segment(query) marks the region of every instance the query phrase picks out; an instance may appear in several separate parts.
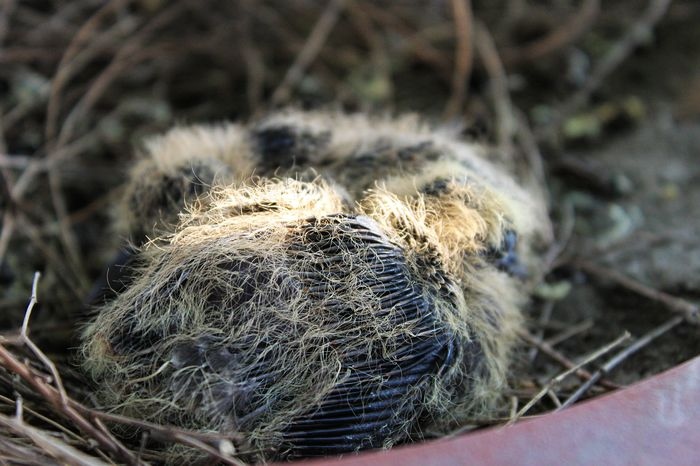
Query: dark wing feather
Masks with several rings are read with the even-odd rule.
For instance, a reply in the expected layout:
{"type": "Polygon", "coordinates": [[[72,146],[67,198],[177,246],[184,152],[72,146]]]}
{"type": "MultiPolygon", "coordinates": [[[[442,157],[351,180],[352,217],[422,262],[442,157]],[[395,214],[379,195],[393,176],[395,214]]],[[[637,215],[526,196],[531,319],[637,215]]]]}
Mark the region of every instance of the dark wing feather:
{"type": "MultiPolygon", "coordinates": [[[[429,293],[419,288],[411,277],[402,251],[352,217],[338,216],[348,236],[338,235],[336,230],[334,237],[320,239],[311,246],[322,250],[329,259],[327,265],[333,264],[333,255],[349,249],[373,259],[375,273],[360,279],[380,298],[381,306],[376,311],[377,317],[389,317],[394,326],[409,323],[413,326],[412,337],[402,337],[393,343],[397,346],[390,359],[367,358],[367,352],[357,351],[343,355],[348,377],[328,394],[317,408],[291,422],[284,434],[283,457],[291,458],[333,455],[370,448],[377,448],[405,437],[421,416],[420,404],[431,377],[437,375],[451,353],[452,338],[447,330],[436,320],[429,293]],[[341,248],[337,245],[339,241],[345,241],[341,248]]],[[[311,293],[324,293],[322,282],[316,287],[312,287],[311,293]]]]}

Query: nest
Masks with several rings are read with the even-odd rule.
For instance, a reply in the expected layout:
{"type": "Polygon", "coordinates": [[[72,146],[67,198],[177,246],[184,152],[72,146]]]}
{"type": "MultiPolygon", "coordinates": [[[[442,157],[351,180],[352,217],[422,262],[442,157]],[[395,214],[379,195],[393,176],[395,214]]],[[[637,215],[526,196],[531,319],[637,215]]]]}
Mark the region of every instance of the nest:
{"type": "MultiPolygon", "coordinates": [[[[509,309],[516,309],[540,274],[529,248],[543,207],[537,189],[552,189],[552,214],[560,222],[557,240],[546,256],[547,277],[526,317],[531,332],[522,329],[517,310],[510,320],[530,350],[494,360],[511,362],[510,387],[498,386],[502,396],[473,408],[476,418],[457,421],[458,431],[511,421],[609,391],[697,355],[696,332],[675,317],[665,324],[663,308],[692,317],[698,314],[693,292],[630,274],[595,239],[597,217],[620,200],[616,174],[593,153],[578,159],[569,149],[586,148],[637,124],[642,116],[615,115],[622,99],[642,96],[637,112],[667,87],[666,74],[680,84],[688,77],[683,65],[695,50],[678,40],[695,31],[687,13],[699,7],[690,0],[675,2],[651,42],[637,31],[654,30],[670,2],[650,0],[645,10],[624,3],[601,11],[597,2],[506,2],[498,9],[488,2],[434,2],[425,9],[403,2],[288,2],[150,1],[92,2],[5,2],[0,9],[0,107],[0,191],[0,273],[2,334],[0,340],[0,456],[4,461],[43,464],[182,462],[204,455],[230,465],[239,460],[300,455],[282,438],[292,427],[249,446],[250,432],[212,431],[183,410],[151,409],[176,425],[152,423],[111,395],[127,382],[118,381],[95,398],[101,383],[91,384],[76,362],[85,296],[125,237],[131,241],[106,274],[111,291],[98,282],[91,299],[113,300],[154,264],[152,257],[197,220],[178,226],[181,211],[208,213],[222,185],[240,197],[235,215],[249,215],[255,176],[278,180],[256,184],[283,187],[289,177],[331,194],[323,199],[342,204],[317,219],[311,210],[283,222],[291,240],[313,223],[349,238],[379,235],[403,253],[397,277],[412,276],[413,257],[439,258],[434,262],[420,262],[420,272],[441,268],[448,282],[463,274],[488,296],[510,290],[509,309]],[[455,136],[410,121],[308,115],[303,124],[289,111],[252,125],[189,126],[149,141],[144,159],[122,187],[134,143],[183,122],[247,118],[283,104],[350,109],[418,111],[434,120],[466,125],[465,134],[497,144],[496,148],[452,142],[455,136]],[[581,357],[615,338],[626,328],[642,336],[597,370],[584,370],[593,357],[581,357]],[[479,183],[451,183],[464,172],[454,161],[416,166],[416,160],[439,158],[443,146],[460,151],[479,183]],[[524,160],[537,176],[536,186],[517,176],[521,189],[505,173],[523,173],[510,162],[524,160]],[[613,367],[663,333],[663,339],[609,379],[613,367]],[[387,126],[403,126],[398,144],[360,135],[387,133],[387,126]],[[658,79],[630,82],[626,59],[658,79]],[[343,162],[318,155],[341,152],[341,138],[358,156],[343,162]],[[569,203],[582,192],[599,207],[591,213],[569,203]],[[43,271],[30,303],[20,328],[33,270],[43,271]],[[435,221],[440,214],[462,219],[469,213],[471,233],[460,223],[435,221]],[[472,261],[460,262],[461,246],[472,261]],[[510,399],[510,414],[498,408],[510,399]],[[530,220],[517,215],[538,211],[530,220]],[[171,155],[155,163],[161,151],[171,155]],[[597,280],[583,285],[584,275],[597,280]],[[487,213],[509,212],[507,218],[487,213]]],[[[375,438],[376,445],[417,440],[445,432],[421,407],[432,407],[428,383],[422,383],[413,408],[421,413],[413,425],[392,424],[393,434],[375,438]]],[[[174,370],[165,356],[162,365],[146,371],[133,386],[155,388],[174,370]]],[[[631,256],[653,244],[637,233],[625,240],[624,255],[631,256]]],[[[436,377],[447,360],[440,351],[424,377],[436,377]]],[[[678,100],[692,110],[692,88],[683,88],[678,100]]],[[[427,303],[437,298],[429,285],[418,286],[427,303]]],[[[676,234],[664,236],[671,244],[686,244],[676,234]]],[[[307,416],[310,425],[321,426],[320,417],[307,416]]],[[[224,271],[235,278],[241,271],[224,271]]]]}
{"type": "Polygon", "coordinates": [[[127,267],[130,276],[122,292],[96,310],[96,317],[84,330],[84,367],[99,384],[103,403],[124,413],[198,430],[242,433],[262,459],[283,459],[343,453],[418,439],[425,430],[446,432],[470,418],[492,413],[504,384],[510,351],[519,322],[520,286],[514,274],[519,255],[529,258],[541,201],[520,189],[504,170],[478,156],[480,149],[422,127],[414,120],[369,120],[365,117],[289,112],[244,127],[180,128],[148,145],[149,150],[134,170],[122,205],[141,205],[140,214],[124,223],[137,244],[167,227],[179,210],[189,206],[171,233],[148,242],[134,252],[127,267]],[[251,161],[260,169],[295,178],[252,178],[251,161]],[[376,189],[367,189],[375,165],[386,167],[383,179],[375,174],[376,189]],[[235,172],[242,181],[225,184],[217,181],[222,170],[224,178],[235,172]],[[301,181],[311,168],[316,175],[314,181],[301,181]],[[358,177],[349,185],[349,170],[358,177]]]}

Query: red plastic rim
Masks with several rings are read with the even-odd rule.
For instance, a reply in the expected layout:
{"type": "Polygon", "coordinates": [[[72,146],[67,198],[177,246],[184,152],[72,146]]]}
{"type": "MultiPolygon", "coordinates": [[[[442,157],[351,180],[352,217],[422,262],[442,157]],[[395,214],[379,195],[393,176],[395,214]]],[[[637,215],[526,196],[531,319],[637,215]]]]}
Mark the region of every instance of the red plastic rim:
{"type": "Polygon", "coordinates": [[[700,356],[675,368],[624,389],[539,418],[521,422],[511,426],[494,428],[463,436],[397,448],[387,451],[376,451],[338,458],[300,462],[294,464],[349,466],[372,464],[402,466],[455,465],[622,465],[700,465],[700,356]]]}

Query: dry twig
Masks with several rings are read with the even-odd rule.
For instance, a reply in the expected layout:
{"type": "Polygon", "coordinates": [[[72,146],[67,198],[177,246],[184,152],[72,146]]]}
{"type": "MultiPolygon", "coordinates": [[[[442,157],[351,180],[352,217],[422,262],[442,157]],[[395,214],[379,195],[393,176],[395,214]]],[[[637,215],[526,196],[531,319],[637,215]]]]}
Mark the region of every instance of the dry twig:
{"type": "Polygon", "coordinates": [[[685,300],[647,286],[640,282],[615,271],[585,260],[577,260],[574,265],[584,271],[600,279],[612,281],[621,286],[642,296],[662,304],[669,310],[682,314],[688,322],[696,324],[700,323],[700,306],[685,300]]]}
{"type": "MultiPolygon", "coordinates": [[[[82,444],[86,447],[90,447],[89,441],[60,423],[46,416],[31,408],[24,406],[23,411],[45,423],[50,425],[64,436],[69,438],[82,444]]],[[[4,396],[0,395],[0,401],[1,401],[9,405],[13,405],[18,403],[4,396]]],[[[109,461],[109,457],[99,450],[95,452],[99,454],[107,461],[109,461]]],[[[21,395],[17,395],[18,399],[21,395]]]]}
{"type": "Polygon", "coordinates": [[[32,352],[49,370],[52,375],[50,380],[54,382],[56,387],[51,386],[44,377],[37,376],[33,370],[19,360],[2,344],[8,342],[13,343],[11,339],[0,340],[0,365],[19,376],[47,400],[57,411],[70,420],[83,432],[97,441],[99,445],[123,459],[127,464],[134,465],[142,464],[124,445],[109,434],[96,427],[72,407],[70,403],[56,366],[36,345],[28,336],[29,323],[33,309],[37,302],[37,290],[40,274],[36,272],[34,278],[31,298],[27,308],[19,336],[15,339],[14,343],[28,346],[32,352]]]}
{"type": "Polygon", "coordinates": [[[73,75],[93,57],[99,50],[96,43],[90,40],[97,32],[98,27],[106,17],[125,5],[129,0],[112,0],[106,3],[87,19],[73,37],[62,56],[58,64],[57,71],[51,82],[51,86],[47,109],[45,137],[51,149],[57,132],[61,92],[73,75]],[[83,50],[83,55],[80,60],[76,60],[80,51],[87,45],[89,50],[83,50]]]}
{"type": "Polygon", "coordinates": [[[12,212],[11,209],[7,209],[3,215],[2,224],[2,228],[0,231],[0,263],[2,263],[10,242],[10,240],[14,232],[15,226],[15,217],[12,212]]]}
{"type": "Polygon", "coordinates": [[[188,431],[93,410],[69,398],[63,404],[60,392],[47,383],[44,377],[38,375],[29,367],[18,359],[0,343],[0,365],[21,377],[31,387],[56,409],[58,413],[70,420],[83,432],[95,440],[103,448],[121,458],[129,464],[142,464],[139,459],[110,433],[103,424],[96,420],[100,419],[149,430],[154,438],[188,445],[208,454],[225,464],[240,466],[242,463],[234,458],[224,455],[211,445],[234,440],[238,443],[239,436],[232,435],[222,436],[188,431]]]}
{"type": "Polygon", "coordinates": [[[570,375],[575,373],[578,369],[599,358],[624,342],[630,338],[630,334],[627,332],[612,342],[599,349],[584,359],[573,367],[551,379],[511,420],[510,423],[517,421],[521,417],[525,414],[543,397],[550,391],[570,375]]]}
{"type": "Polygon", "coordinates": [[[544,37],[524,46],[507,48],[502,54],[504,63],[508,66],[512,66],[519,65],[523,63],[536,61],[568,46],[576,41],[592,27],[600,12],[600,0],[584,0],[579,10],[559,26],[544,37]]]}
{"type": "MultiPolygon", "coordinates": [[[[100,446],[123,460],[128,464],[142,464],[141,460],[127,448],[107,429],[102,420],[123,424],[149,431],[155,438],[184,444],[204,452],[226,464],[240,466],[242,462],[223,454],[214,446],[225,442],[229,444],[233,441],[240,445],[244,443],[242,437],[235,435],[217,435],[197,433],[93,410],[71,399],[66,392],[55,364],[39,349],[29,337],[29,324],[33,310],[38,302],[37,291],[40,275],[37,271],[34,278],[31,296],[19,335],[14,338],[0,338],[0,365],[12,373],[16,374],[55,408],[57,412],[73,422],[81,431],[97,441],[100,446]],[[7,343],[28,346],[34,354],[49,370],[51,374],[49,378],[38,373],[26,364],[22,362],[5,347],[7,343]]],[[[58,455],[61,451],[53,450],[61,445],[47,444],[47,452],[58,455]]],[[[24,429],[23,433],[33,440],[41,441],[40,437],[31,437],[35,432],[24,429]]],[[[13,429],[21,428],[21,423],[19,427],[12,425],[13,429]]]]}
{"type": "MultiPolygon", "coordinates": [[[[539,188],[543,193],[544,198],[548,205],[550,204],[550,195],[548,189],[548,185],[543,158],[535,136],[525,115],[518,108],[513,108],[517,129],[517,138],[521,149],[525,155],[534,181],[533,185],[539,188]]],[[[548,240],[552,239],[553,235],[551,232],[547,232],[550,236],[548,240]]]]}
{"type": "Polygon", "coordinates": [[[506,154],[513,154],[514,136],[516,132],[516,124],[514,118],[515,113],[512,104],[508,87],[508,79],[493,39],[485,25],[480,22],[475,22],[475,30],[476,48],[479,58],[490,76],[490,89],[494,103],[497,125],[497,138],[499,148],[506,154]]]}
{"type": "Polygon", "coordinates": [[[5,0],[0,11],[0,45],[3,43],[8,31],[9,19],[17,4],[17,0],[5,0]]]}
{"type": "Polygon", "coordinates": [[[252,20],[251,9],[255,8],[256,3],[247,0],[242,3],[244,7],[242,16],[237,22],[237,26],[240,38],[240,46],[246,72],[246,95],[249,108],[252,115],[257,115],[260,111],[260,106],[263,94],[266,70],[265,64],[260,51],[256,44],[250,40],[251,34],[251,22],[252,20]]]}
{"type": "MultiPolygon", "coordinates": [[[[529,344],[538,348],[541,352],[560,364],[565,368],[570,370],[574,370],[573,374],[583,380],[589,380],[592,378],[592,374],[588,371],[575,363],[556,350],[550,345],[540,339],[535,337],[527,332],[520,332],[519,336],[529,344]]],[[[616,389],[620,387],[607,381],[603,380],[599,383],[609,389],[616,389]]]]}
{"type": "Polygon", "coordinates": [[[317,56],[321,50],[338,19],[344,7],[345,0],[330,0],[330,1],[308,37],[302,49],[280,83],[271,96],[271,103],[274,105],[287,101],[293,88],[303,76],[306,70],[317,56]]]}
{"type": "Polygon", "coordinates": [[[540,137],[549,137],[565,121],[587,103],[593,93],[598,90],[608,76],[618,68],[630,55],[636,48],[647,40],[655,26],[665,15],[672,0],[650,0],[646,9],[640,18],[631,25],[624,35],[607,53],[595,67],[583,86],[560,106],[555,112],[556,116],[553,122],[541,132],[540,137]]]}
{"type": "Polygon", "coordinates": [[[369,1],[360,2],[361,9],[373,19],[382,25],[385,29],[393,32],[401,36],[403,44],[419,60],[438,69],[441,75],[447,79],[450,75],[451,71],[451,60],[439,49],[433,46],[429,41],[424,39],[422,35],[398,16],[387,10],[369,1]]]}
{"type": "Polygon", "coordinates": [[[594,323],[592,319],[588,319],[576,324],[571,326],[565,329],[558,334],[551,337],[546,340],[546,343],[553,346],[558,344],[569,339],[578,334],[585,332],[593,327],[594,323]]]}
{"type": "MultiPolygon", "coordinates": [[[[555,301],[549,300],[544,303],[541,313],[537,322],[537,327],[536,334],[531,336],[539,342],[543,342],[545,327],[551,318],[554,309],[555,301]]],[[[539,346],[534,344],[528,354],[528,358],[530,362],[534,362],[539,351],[539,346]]]]}
{"type": "MultiPolygon", "coordinates": [[[[19,418],[13,418],[0,414],[0,425],[5,427],[14,432],[15,434],[29,439],[48,455],[66,464],[85,466],[100,466],[109,464],[99,460],[93,456],[87,455],[66,443],[49,435],[43,431],[25,423],[19,418]]],[[[22,452],[22,457],[26,454],[22,452]]]]}
{"type": "MultiPolygon", "coordinates": [[[[61,147],[62,143],[55,140],[57,124],[60,108],[60,99],[61,91],[73,75],[77,71],[89,61],[100,49],[96,41],[90,43],[90,39],[95,33],[102,20],[115,9],[121,8],[126,2],[125,0],[113,0],[107,3],[85,22],[75,35],[65,52],[58,66],[58,70],[52,81],[48,102],[45,133],[48,160],[52,157],[55,150],[61,147]],[[90,45],[81,60],[73,60],[85,43],[90,45]]],[[[56,172],[55,165],[48,164],[48,179],[52,202],[58,219],[60,238],[66,253],[66,257],[79,280],[85,275],[77,239],[69,225],[65,220],[68,216],[68,208],[63,195],[60,175],[56,172]]],[[[88,286],[84,283],[80,283],[82,289],[88,286]]]]}
{"type": "Polygon", "coordinates": [[[570,406],[582,397],[598,380],[607,375],[615,368],[623,362],[629,357],[646,346],[658,337],[666,333],[683,322],[683,316],[676,316],[665,323],[636,340],[630,345],[616,354],[609,360],[601,366],[601,368],[594,373],[591,378],[581,385],[558,409],[562,409],[570,406]]]}
{"type": "Polygon", "coordinates": [[[459,114],[466,98],[468,85],[471,73],[473,62],[473,17],[471,4],[471,0],[452,0],[451,3],[454,20],[456,45],[455,50],[455,66],[452,81],[452,93],[447,103],[444,114],[444,118],[451,118],[459,114]]]}

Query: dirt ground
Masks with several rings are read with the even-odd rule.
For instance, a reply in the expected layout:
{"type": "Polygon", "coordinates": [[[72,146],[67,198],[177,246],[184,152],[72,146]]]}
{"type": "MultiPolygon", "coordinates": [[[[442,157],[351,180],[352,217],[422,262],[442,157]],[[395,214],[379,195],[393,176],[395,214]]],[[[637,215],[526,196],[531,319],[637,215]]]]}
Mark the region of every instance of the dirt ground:
{"type": "MultiPolygon", "coordinates": [[[[461,125],[466,138],[493,145],[541,171],[550,200],[557,241],[548,257],[551,267],[527,309],[529,337],[518,352],[509,395],[522,407],[552,376],[628,331],[637,339],[700,303],[700,27],[700,4],[694,0],[621,0],[613,3],[594,0],[407,1],[237,1],[85,0],[70,2],[0,0],[0,343],[41,374],[48,370],[20,344],[12,344],[22,323],[35,271],[43,273],[38,289],[40,304],[31,318],[31,337],[59,368],[69,396],[91,406],[90,389],[76,369],[77,335],[86,317],[83,300],[120,242],[109,230],[110,210],[137,146],[146,138],[179,123],[242,120],[286,105],[384,113],[416,112],[435,124],[461,125]]],[[[700,354],[697,324],[681,321],[629,357],[583,397],[641,380],[700,354]]],[[[26,399],[27,409],[52,413],[48,396],[29,383],[0,356],[0,413],[14,414],[18,392],[26,399]]],[[[61,429],[34,418],[34,424],[48,431],[64,430],[64,440],[82,451],[124,459],[118,447],[89,439],[85,430],[75,439],[76,422],[60,419],[61,429]]],[[[572,394],[583,380],[572,376],[531,412],[548,411],[572,394]]],[[[0,429],[0,441],[35,459],[44,453],[17,440],[21,435],[0,429]]],[[[593,373],[606,357],[586,367],[593,373]]],[[[125,445],[138,449],[132,438],[125,445]]]]}

